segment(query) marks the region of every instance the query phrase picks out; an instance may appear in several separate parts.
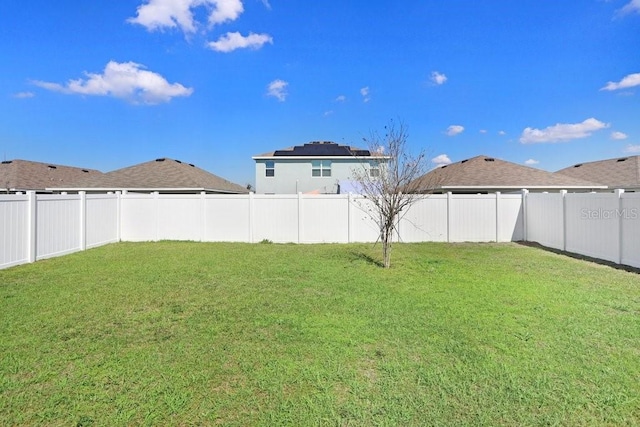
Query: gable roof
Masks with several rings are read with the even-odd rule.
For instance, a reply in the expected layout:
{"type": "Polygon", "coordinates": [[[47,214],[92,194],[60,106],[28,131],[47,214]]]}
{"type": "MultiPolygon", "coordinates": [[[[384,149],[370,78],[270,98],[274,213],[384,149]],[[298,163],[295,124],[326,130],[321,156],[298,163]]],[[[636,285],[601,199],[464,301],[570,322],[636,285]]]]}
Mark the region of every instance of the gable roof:
{"type": "Polygon", "coordinates": [[[50,187],[65,185],[71,182],[90,177],[102,176],[102,172],[97,170],[24,160],[16,159],[0,162],[0,191],[25,191],[29,190],[42,191],[50,187]]]}
{"type": "Polygon", "coordinates": [[[609,159],[591,162],[579,163],[555,172],[559,175],[600,182],[606,185],[611,189],[640,189],[640,155],[609,159]]]}
{"type": "Polygon", "coordinates": [[[438,191],[465,191],[469,192],[486,191],[514,191],[522,189],[548,190],[571,189],[591,190],[606,188],[603,185],[572,177],[559,175],[538,169],[486,156],[481,155],[472,158],[440,167],[432,170],[418,179],[416,184],[419,192],[438,191]]]}
{"type": "Polygon", "coordinates": [[[119,190],[138,191],[185,192],[193,193],[202,191],[214,193],[249,193],[246,188],[199,168],[194,165],[167,158],[160,158],[155,160],[116,170],[102,175],[80,180],[66,186],[59,186],[53,190],[89,190],[112,191],[119,190]]]}
{"type": "Polygon", "coordinates": [[[359,148],[350,146],[342,145],[329,141],[315,141],[299,146],[290,147],[269,152],[253,157],[253,159],[257,159],[277,157],[364,157],[384,157],[377,153],[373,153],[369,150],[359,148]]]}

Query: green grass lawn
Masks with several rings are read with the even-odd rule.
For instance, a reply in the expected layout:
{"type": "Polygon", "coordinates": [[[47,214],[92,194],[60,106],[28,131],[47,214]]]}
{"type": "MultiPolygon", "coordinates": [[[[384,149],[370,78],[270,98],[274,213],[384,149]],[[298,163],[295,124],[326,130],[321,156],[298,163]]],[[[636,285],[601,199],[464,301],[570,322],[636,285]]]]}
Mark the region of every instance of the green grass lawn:
{"type": "Polygon", "coordinates": [[[379,245],[324,245],[224,244],[165,242],[159,243],[122,243],[0,271],[0,425],[116,426],[121,425],[290,425],[294,426],[527,425],[640,425],[640,275],[514,244],[396,244],[390,270],[378,267],[379,245]]]}

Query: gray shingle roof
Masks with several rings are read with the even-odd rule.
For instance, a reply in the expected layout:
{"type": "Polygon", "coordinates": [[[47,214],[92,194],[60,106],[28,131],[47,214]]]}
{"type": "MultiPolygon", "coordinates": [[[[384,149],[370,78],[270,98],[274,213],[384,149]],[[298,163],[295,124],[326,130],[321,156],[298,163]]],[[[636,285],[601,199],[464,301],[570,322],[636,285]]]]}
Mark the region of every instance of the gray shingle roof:
{"type": "Polygon", "coordinates": [[[554,173],[558,175],[600,182],[606,185],[611,189],[640,189],[640,155],[610,159],[591,162],[580,163],[560,170],[554,173]]]}
{"type": "Polygon", "coordinates": [[[247,189],[242,186],[210,173],[191,164],[167,158],[161,158],[110,172],[99,176],[90,177],[69,184],[63,187],[75,190],[91,189],[112,190],[128,190],[196,192],[203,191],[219,193],[248,193],[247,189]]]}
{"type": "Polygon", "coordinates": [[[486,156],[482,155],[434,169],[418,179],[418,191],[481,191],[485,189],[489,191],[496,191],[526,189],[581,189],[590,190],[604,187],[600,184],[588,181],[583,179],[560,175],[530,167],[486,156]]]}
{"type": "Polygon", "coordinates": [[[71,182],[77,181],[80,179],[102,176],[102,172],[96,170],[45,163],[17,159],[13,160],[3,161],[0,165],[0,189],[7,191],[20,191],[31,190],[42,191],[50,187],[63,186],[71,182]]]}

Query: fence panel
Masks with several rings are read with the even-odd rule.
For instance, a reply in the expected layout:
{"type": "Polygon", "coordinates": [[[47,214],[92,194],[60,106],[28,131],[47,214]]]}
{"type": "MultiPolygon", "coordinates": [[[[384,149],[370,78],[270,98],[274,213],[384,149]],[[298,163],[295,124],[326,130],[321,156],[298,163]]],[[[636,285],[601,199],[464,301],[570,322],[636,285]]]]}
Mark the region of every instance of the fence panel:
{"type": "Polygon", "coordinates": [[[0,196],[0,268],[4,268],[28,262],[29,256],[29,249],[28,245],[29,237],[29,227],[28,218],[29,200],[27,195],[8,195],[6,196],[0,196]]]}
{"type": "Polygon", "coordinates": [[[206,196],[205,201],[205,229],[202,238],[206,241],[243,242],[251,242],[252,237],[251,226],[251,198],[254,196],[244,195],[217,195],[213,196],[206,196]]]}
{"type": "Polygon", "coordinates": [[[400,241],[405,242],[420,242],[429,241],[446,242],[448,238],[447,194],[444,195],[431,195],[422,197],[415,202],[407,211],[401,220],[399,226],[400,241]]]}
{"type": "Polygon", "coordinates": [[[524,221],[523,198],[522,194],[500,194],[498,202],[498,241],[503,242],[520,241],[524,240],[524,221]]]}
{"type": "Polygon", "coordinates": [[[345,195],[331,196],[333,195],[314,195],[310,196],[301,196],[301,230],[300,243],[347,243],[349,240],[349,197],[345,195]]]}
{"type": "Polygon", "coordinates": [[[483,242],[496,241],[496,202],[495,195],[454,195],[450,196],[450,205],[449,242],[483,242]]]}
{"type": "Polygon", "coordinates": [[[253,233],[255,242],[259,242],[263,240],[268,240],[279,243],[299,242],[299,237],[298,222],[299,218],[298,195],[280,195],[276,197],[265,195],[254,195],[254,216],[253,220],[254,228],[253,233]]]}
{"type": "Polygon", "coordinates": [[[198,241],[202,240],[204,229],[204,219],[203,200],[200,195],[165,195],[158,196],[156,205],[158,222],[156,240],[185,240],[198,241]]]}
{"type": "Polygon", "coordinates": [[[36,259],[42,259],[66,254],[80,250],[81,246],[81,223],[80,210],[81,196],[77,195],[38,195],[36,203],[37,219],[36,259]]]}
{"type": "Polygon", "coordinates": [[[621,196],[621,211],[620,213],[622,222],[620,236],[622,240],[621,245],[621,263],[640,268],[640,193],[623,193],[621,196]]]}
{"type": "Polygon", "coordinates": [[[86,217],[85,221],[86,231],[86,247],[88,248],[100,246],[105,244],[117,242],[118,238],[118,195],[114,194],[97,194],[95,195],[86,195],[86,217]]]}
{"type": "Polygon", "coordinates": [[[567,193],[565,197],[565,209],[566,239],[565,247],[567,251],[615,262],[619,262],[620,243],[619,238],[619,199],[617,195],[612,193],[567,193]]]}
{"type": "Polygon", "coordinates": [[[526,196],[526,215],[527,241],[536,242],[544,246],[560,250],[564,250],[564,225],[563,214],[564,210],[563,193],[528,193],[526,196]]]}
{"type": "Polygon", "coordinates": [[[372,202],[364,197],[360,196],[352,196],[350,206],[350,242],[366,243],[375,242],[378,240],[380,234],[378,226],[375,221],[371,216],[375,211],[372,202]]]}
{"type": "Polygon", "coordinates": [[[158,217],[157,200],[154,194],[142,194],[128,193],[121,195],[121,239],[124,241],[154,241],[158,239],[158,217]]]}

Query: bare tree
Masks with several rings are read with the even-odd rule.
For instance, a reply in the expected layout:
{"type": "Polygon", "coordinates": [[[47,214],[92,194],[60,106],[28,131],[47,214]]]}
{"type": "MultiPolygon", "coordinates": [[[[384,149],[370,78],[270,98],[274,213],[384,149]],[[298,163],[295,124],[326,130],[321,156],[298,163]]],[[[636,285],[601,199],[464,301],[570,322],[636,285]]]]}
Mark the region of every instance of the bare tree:
{"type": "Polygon", "coordinates": [[[363,138],[367,144],[372,157],[379,156],[379,160],[362,160],[359,167],[353,171],[353,179],[360,188],[361,193],[368,201],[366,211],[379,228],[379,239],[382,243],[383,263],[384,268],[389,268],[391,264],[391,252],[394,235],[398,232],[397,228],[400,220],[407,209],[421,197],[419,193],[424,193],[424,186],[419,179],[427,170],[427,161],[425,151],[421,150],[414,154],[410,153],[407,144],[408,135],[407,128],[402,122],[396,123],[392,121],[385,127],[385,134],[381,135],[373,130],[368,138],[363,138]]]}

